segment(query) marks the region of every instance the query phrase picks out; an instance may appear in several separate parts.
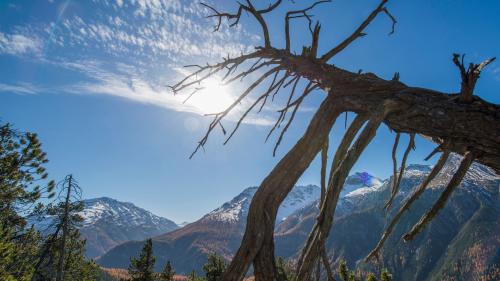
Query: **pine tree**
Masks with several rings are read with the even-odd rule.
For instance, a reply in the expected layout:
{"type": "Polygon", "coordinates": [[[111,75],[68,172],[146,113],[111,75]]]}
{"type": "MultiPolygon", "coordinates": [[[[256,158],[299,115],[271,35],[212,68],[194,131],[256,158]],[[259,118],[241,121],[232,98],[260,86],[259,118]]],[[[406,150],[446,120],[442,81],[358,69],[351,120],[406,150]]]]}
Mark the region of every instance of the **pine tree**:
{"type": "Polygon", "coordinates": [[[393,279],[392,280],[392,275],[386,270],[388,269],[383,269],[381,273],[381,278],[380,276],[381,281],[392,281],[393,279]]]}
{"type": "Polygon", "coordinates": [[[187,280],[190,281],[204,281],[204,279],[200,277],[199,278],[195,271],[194,269],[189,275],[187,280]]]}
{"type": "Polygon", "coordinates": [[[287,263],[285,259],[282,257],[278,257],[276,262],[276,266],[277,270],[278,280],[289,281],[291,281],[295,280],[295,276],[291,267],[289,263],[287,263]]]}
{"type": "Polygon", "coordinates": [[[35,231],[33,227],[27,230],[16,238],[13,238],[12,228],[5,228],[0,221],[0,280],[13,281],[26,281],[31,280],[34,272],[34,267],[33,265],[34,261],[38,255],[40,237],[37,231],[35,231]]]}
{"type": "Polygon", "coordinates": [[[376,275],[373,273],[369,273],[366,278],[366,281],[377,281],[376,275]]]}
{"type": "Polygon", "coordinates": [[[96,280],[97,265],[93,262],[85,260],[84,251],[85,242],[80,239],[80,235],[76,228],[78,223],[82,219],[77,214],[83,206],[79,200],[73,201],[67,198],[75,198],[82,193],[79,189],[61,185],[60,195],[67,200],[58,199],[47,206],[42,205],[39,200],[43,198],[53,198],[55,185],[53,181],[48,181],[44,166],[48,162],[36,134],[30,133],[21,133],[13,129],[10,124],[0,125],[0,280],[30,281],[43,280],[55,280],[57,276],[59,280],[85,281],[96,280]],[[33,217],[39,215],[53,219],[53,223],[49,229],[56,229],[53,234],[43,237],[32,227],[26,228],[26,216],[33,217]]]}
{"type": "Polygon", "coordinates": [[[51,227],[55,229],[52,234],[46,237],[41,249],[39,260],[35,267],[35,276],[34,280],[80,281],[95,280],[98,273],[98,266],[92,261],[87,261],[85,257],[85,241],[81,239],[80,233],[78,229],[83,219],[78,213],[83,210],[83,204],[80,198],[81,190],[76,181],[71,174],[57,185],[59,192],[58,202],[49,204],[46,209],[46,215],[54,220],[51,227]]]}
{"type": "Polygon", "coordinates": [[[222,275],[226,268],[226,266],[225,262],[223,258],[214,253],[210,254],[209,254],[207,263],[203,265],[203,269],[205,272],[207,281],[218,281],[222,275]]]}
{"type": "Polygon", "coordinates": [[[175,274],[175,272],[172,266],[170,261],[167,261],[167,262],[161,274],[160,275],[160,281],[172,281],[175,274]]]}
{"type": "Polygon", "coordinates": [[[357,276],[354,271],[349,271],[348,280],[349,281],[361,281],[361,279],[358,274],[357,276]]]}
{"type": "Polygon", "coordinates": [[[154,265],[156,260],[153,254],[152,243],[152,239],[148,239],[145,243],[140,255],[138,259],[134,258],[131,258],[131,262],[128,270],[131,277],[131,281],[154,281],[155,279],[154,265]]]}
{"type": "Polygon", "coordinates": [[[24,215],[31,211],[31,207],[43,196],[52,197],[53,195],[54,182],[50,181],[43,187],[38,183],[46,181],[48,175],[44,166],[48,161],[46,158],[46,153],[41,149],[41,145],[36,134],[32,133],[21,133],[13,129],[11,125],[7,123],[0,126],[0,218],[4,228],[14,227],[16,231],[21,232],[26,223],[24,215]]]}
{"type": "Polygon", "coordinates": [[[345,260],[341,260],[339,264],[338,273],[340,277],[343,281],[349,281],[349,270],[348,268],[345,260]]]}
{"type": "Polygon", "coordinates": [[[36,211],[43,209],[43,205],[39,204],[39,199],[53,197],[54,181],[47,181],[47,175],[44,166],[48,161],[36,134],[27,132],[22,133],[12,128],[11,124],[1,124],[0,129],[0,280],[15,280],[20,281],[31,280],[34,272],[34,265],[39,254],[40,236],[33,228],[26,228],[26,217],[36,211]]]}

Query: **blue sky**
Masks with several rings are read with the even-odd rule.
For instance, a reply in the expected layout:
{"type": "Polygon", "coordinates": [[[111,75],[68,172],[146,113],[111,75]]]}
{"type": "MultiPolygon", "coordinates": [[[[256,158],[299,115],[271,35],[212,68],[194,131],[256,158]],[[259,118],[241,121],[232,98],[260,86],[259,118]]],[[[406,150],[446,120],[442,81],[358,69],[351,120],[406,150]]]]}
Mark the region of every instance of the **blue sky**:
{"type": "MultiPolygon", "coordinates": [[[[183,105],[184,96],[174,96],[166,88],[187,73],[181,66],[192,63],[214,62],[221,57],[249,51],[260,42],[259,29],[255,22],[245,16],[240,26],[234,29],[223,28],[220,33],[212,33],[213,22],[202,17],[207,13],[193,0],[97,0],[87,1],[65,0],[1,0],[0,5],[0,117],[2,121],[14,123],[18,129],[38,132],[50,160],[48,167],[52,178],[61,179],[66,173],[72,173],[78,178],[86,198],[106,196],[130,202],[177,221],[192,221],[236,195],[245,187],[258,185],[276,163],[301,135],[314,110],[325,96],[320,91],[312,95],[298,115],[276,157],[272,157],[274,138],[264,144],[265,137],[280,105],[275,103],[258,115],[253,114],[230,142],[223,147],[223,137],[217,132],[210,139],[205,151],[196,155],[192,160],[187,159],[210,121],[202,114],[213,112],[228,104],[251,80],[222,88],[214,79],[202,94],[183,105]]],[[[454,93],[459,89],[459,75],[451,61],[453,52],[466,53],[467,59],[477,62],[500,54],[500,1],[440,1],[426,0],[422,1],[391,1],[388,6],[398,21],[395,34],[388,36],[391,23],[385,16],[379,16],[367,30],[368,35],[355,43],[333,60],[336,65],[355,71],[362,69],[388,79],[398,70],[404,83],[454,93]]],[[[379,2],[365,0],[337,0],[316,10],[314,14],[322,22],[321,51],[325,51],[347,36],[379,2]]],[[[390,154],[393,137],[384,126],[352,171],[366,171],[382,178],[388,177],[392,168],[390,154]]],[[[500,64],[494,63],[484,71],[475,93],[490,102],[500,103],[500,64]]],[[[281,10],[268,18],[274,45],[282,46],[283,14],[281,10]]],[[[416,151],[410,155],[409,163],[420,163],[434,145],[418,137],[416,151]]],[[[294,46],[298,51],[309,38],[304,22],[296,21],[293,26],[294,46]]],[[[304,184],[319,182],[319,168],[317,160],[299,181],[304,184]]],[[[344,129],[339,121],[332,132],[332,146],[336,145],[344,129]]],[[[234,9],[234,0],[214,1],[222,9],[234,9]]],[[[226,127],[231,127],[242,109],[238,109],[226,122],[226,127]]]]}

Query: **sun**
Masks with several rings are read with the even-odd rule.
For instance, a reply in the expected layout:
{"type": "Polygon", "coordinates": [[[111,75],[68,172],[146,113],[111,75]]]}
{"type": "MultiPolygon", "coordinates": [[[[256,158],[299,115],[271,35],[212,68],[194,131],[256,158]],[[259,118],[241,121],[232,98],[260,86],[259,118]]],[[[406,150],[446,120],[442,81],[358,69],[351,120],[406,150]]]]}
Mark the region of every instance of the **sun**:
{"type": "Polygon", "coordinates": [[[216,113],[220,112],[224,110],[234,102],[234,98],[231,97],[229,86],[222,84],[219,79],[212,78],[204,81],[200,87],[201,89],[189,99],[187,103],[195,108],[203,114],[207,114],[216,113]]]}

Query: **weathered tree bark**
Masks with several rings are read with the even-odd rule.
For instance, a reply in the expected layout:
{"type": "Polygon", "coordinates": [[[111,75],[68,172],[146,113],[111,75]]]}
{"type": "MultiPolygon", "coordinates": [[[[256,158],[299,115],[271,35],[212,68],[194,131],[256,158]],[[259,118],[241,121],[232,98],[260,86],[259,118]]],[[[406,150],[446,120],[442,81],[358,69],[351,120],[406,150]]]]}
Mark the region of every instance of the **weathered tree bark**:
{"type": "Polygon", "coordinates": [[[303,257],[298,271],[297,280],[304,281],[308,280],[313,268],[312,262],[316,256],[320,256],[318,245],[322,245],[328,236],[333,222],[333,218],[340,193],[350,170],[364,150],[374,137],[383,119],[393,108],[394,104],[390,105],[386,104],[375,114],[370,119],[356,141],[348,151],[344,153],[346,147],[350,146],[352,140],[356,134],[357,130],[354,130],[351,136],[348,131],[338,150],[340,156],[339,165],[333,164],[333,173],[330,177],[330,181],[325,200],[322,206],[315,225],[305,246],[303,252],[303,257]]]}
{"type": "Polygon", "coordinates": [[[383,103],[390,100],[399,104],[399,108],[393,113],[384,119],[384,123],[397,132],[416,133],[438,144],[446,140],[452,143],[450,151],[463,155],[472,146],[479,152],[476,161],[492,168],[500,175],[500,121],[500,107],[474,96],[471,102],[464,102],[459,99],[459,94],[447,94],[429,89],[410,87],[398,81],[385,80],[371,73],[361,74],[350,72],[325,63],[319,63],[312,59],[287,53],[280,49],[262,50],[261,56],[280,60],[285,68],[291,73],[295,73],[312,81],[318,81],[320,87],[334,94],[343,111],[352,111],[363,114],[376,112],[383,103]]]}
{"type": "Polygon", "coordinates": [[[252,262],[255,267],[256,280],[275,280],[274,249],[273,235],[277,210],[298,179],[307,168],[315,157],[320,151],[336,119],[340,113],[339,104],[335,103],[333,95],[328,95],[314,116],[304,135],[297,143],[282,159],[272,171],[264,180],[255,194],[250,205],[246,228],[242,243],[233,260],[239,261],[231,263],[224,275],[223,280],[242,280],[252,262]]]}
{"type": "MultiPolygon", "coordinates": [[[[320,35],[320,23],[312,27],[313,20],[309,12],[316,6],[330,1],[314,1],[309,7],[287,12],[285,19],[285,49],[276,48],[272,45],[267,23],[263,15],[270,13],[282,4],[282,0],[276,0],[266,8],[259,9],[249,0],[238,3],[239,9],[234,13],[220,12],[211,6],[204,4],[213,14],[208,16],[217,19],[216,30],[220,29],[222,19],[227,19],[232,27],[237,25],[243,12],[250,14],[262,28],[264,44],[251,53],[232,58],[226,58],[220,63],[205,66],[193,65],[199,69],[172,87],[175,94],[201,83],[207,78],[220,72],[226,72],[224,78],[230,82],[245,78],[251,73],[268,69],[225,110],[211,115],[214,119],[193,154],[205,145],[210,134],[216,128],[223,127],[221,121],[246,97],[269,77],[274,77],[267,91],[260,95],[244,113],[225,143],[231,138],[249,112],[261,102],[260,109],[264,107],[269,97],[273,97],[288,85],[293,84],[288,100],[271,132],[282,125],[288,110],[293,110],[278,139],[275,151],[304,99],[316,89],[321,89],[328,94],[313,118],[305,134],[262,182],[251,203],[242,244],[223,277],[222,281],[241,281],[252,262],[257,280],[274,281],[276,276],[273,235],[277,210],[300,176],[323,147],[332,126],[339,114],[345,112],[354,112],[358,115],[348,131],[333,160],[325,199],[321,206],[320,214],[298,262],[299,280],[307,280],[311,275],[313,266],[324,251],[324,242],[329,234],[338,198],[344,182],[353,164],[374,136],[379,125],[383,123],[398,134],[407,133],[413,136],[418,134],[439,145],[437,150],[470,156],[473,148],[474,160],[486,165],[500,173],[500,107],[482,100],[474,95],[474,88],[482,69],[495,59],[490,59],[478,64],[470,64],[466,70],[463,58],[459,61],[459,55],[454,55],[453,61],[459,68],[462,80],[460,93],[447,94],[428,89],[411,87],[399,82],[399,72],[390,80],[385,80],[372,73],[354,73],[337,67],[327,62],[359,38],[365,36],[364,29],[380,14],[385,14],[392,22],[392,33],[397,22],[386,6],[389,0],[382,0],[351,35],[322,55],[317,54],[320,35]],[[301,54],[296,54],[291,50],[290,21],[299,18],[308,19],[312,39],[310,46],[303,47],[301,54]],[[351,136],[349,131],[358,131],[364,122],[366,117],[370,121],[351,149],[347,151],[355,135],[351,136]],[[302,95],[292,100],[300,78],[308,81],[302,95]],[[256,62],[245,71],[236,74],[238,66],[252,61],[256,62]]],[[[438,213],[461,178],[458,174],[437,207],[422,222],[416,232],[438,213]]],[[[412,146],[411,141],[403,158],[400,176],[403,172],[407,156],[412,146]]],[[[393,197],[396,195],[399,180],[395,178],[393,197]]],[[[468,167],[464,164],[460,173],[468,167]]]]}

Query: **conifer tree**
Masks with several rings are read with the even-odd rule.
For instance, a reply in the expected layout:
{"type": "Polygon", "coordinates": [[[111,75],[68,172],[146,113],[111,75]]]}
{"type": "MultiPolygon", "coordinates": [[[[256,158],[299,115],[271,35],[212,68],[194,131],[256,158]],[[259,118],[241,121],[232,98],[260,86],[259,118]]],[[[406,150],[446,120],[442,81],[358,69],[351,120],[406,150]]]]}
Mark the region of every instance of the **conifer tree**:
{"type": "Polygon", "coordinates": [[[357,275],[356,275],[354,271],[349,271],[348,280],[349,281],[361,281],[361,278],[357,275]]]}
{"type": "Polygon", "coordinates": [[[92,261],[87,261],[85,257],[85,241],[81,239],[78,228],[83,219],[78,213],[83,210],[83,203],[81,200],[81,190],[77,182],[72,175],[69,175],[57,185],[59,192],[58,201],[48,205],[46,209],[46,216],[53,219],[51,226],[54,229],[52,234],[47,237],[42,245],[39,259],[35,267],[35,272],[33,280],[80,281],[95,280],[98,272],[98,266],[92,261]]]}
{"type": "Polygon", "coordinates": [[[48,161],[36,134],[28,132],[18,132],[9,123],[0,125],[0,280],[16,280],[23,281],[32,279],[35,265],[39,252],[40,235],[33,228],[26,228],[26,217],[36,211],[42,210],[43,206],[37,203],[39,199],[53,197],[54,182],[46,180],[48,176],[44,166],[48,161]]]}
{"type": "Polygon", "coordinates": [[[278,257],[276,262],[276,266],[277,270],[278,280],[287,281],[294,281],[295,279],[295,275],[289,263],[287,263],[285,259],[282,257],[278,257]]]}
{"type": "Polygon", "coordinates": [[[43,187],[40,183],[46,181],[48,175],[44,166],[48,161],[46,158],[46,153],[41,149],[41,145],[36,134],[28,132],[22,133],[14,129],[8,122],[7,124],[0,125],[0,217],[4,228],[14,227],[16,231],[21,231],[26,223],[24,216],[30,212],[37,201],[44,196],[49,197],[53,196],[54,181],[49,181],[43,187]]]}
{"type": "Polygon", "coordinates": [[[348,268],[345,260],[341,260],[339,264],[338,273],[340,277],[343,281],[348,281],[349,279],[349,270],[348,268]]]}
{"type": "Polygon", "coordinates": [[[148,239],[145,243],[138,259],[134,258],[135,257],[131,258],[130,265],[128,271],[131,277],[131,281],[154,281],[155,277],[154,266],[156,259],[153,254],[152,243],[152,239],[148,239]]]}
{"type": "Polygon", "coordinates": [[[373,273],[369,273],[366,278],[366,281],[377,281],[376,275],[373,273]]]}
{"type": "Polygon", "coordinates": [[[13,281],[26,281],[31,280],[34,272],[34,267],[33,265],[34,261],[38,255],[40,237],[37,231],[32,228],[28,229],[21,235],[16,238],[13,238],[12,228],[5,228],[0,221],[0,280],[13,281]]]}
{"type": "Polygon", "coordinates": [[[199,275],[197,275],[195,270],[193,270],[189,275],[187,280],[190,281],[203,281],[204,279],[200,277],[197,276],[199,275]]]}
{"type": "Polygon", "coordinates": [[[381,278],[380,276],[381,281],[392,281],[393,279],[392,280],[392,275],[386,270],[388,269],[383,269],[381,273],[381,278]]]}
{"type": "Polygon", "coordinates": [[[214,253],[210,253],[212,254],[209,254],[207,263],[203,265],[203,269],[205,272],[207,281],[218,281],[222,275],[226,268],[226,265],[224,259],[220,256],[214,253]]]}
{"type": "Polygon", "coordinates": [[[161,274],[160,275],[160,281],[172,281],[175,274],[175,272],[172,266],[170,261],[167,261],[167,262],[161,274]]]}
{"type": "Polygon", "coordinates": [[[16,281],[45,280],[57,280],[85,281],[96,280],[97,265],[85,259],[84,252],[85,242],[80,239],[80,235],[76,227],[81,218],[76,214],[83,208],[79,199],[81,192],[76,186],[69,187],[61,182],[59,196],[48,206],[42,205],[39,200],[45,198],[52,198],[54,194],[55,182],[46,180],[48,176],[44,166],[48,161],[36,134],[32,133],[22,133],[12,128],[11,124],[2,124],[0,128],[0,280],[16,281]],[[44,237],[32,227],[26,228],[28,215],[32,219],[36,214],[53,221],[47,230],[54,230],[52,234],[44,237]]]}

